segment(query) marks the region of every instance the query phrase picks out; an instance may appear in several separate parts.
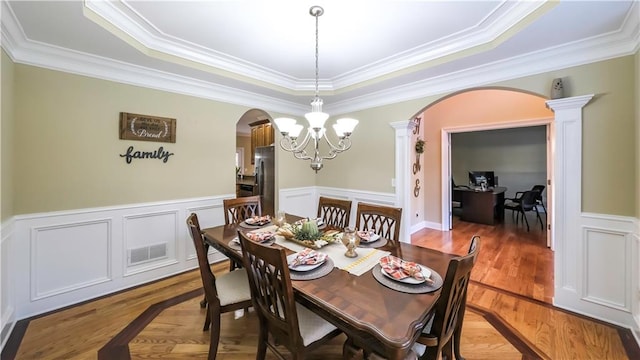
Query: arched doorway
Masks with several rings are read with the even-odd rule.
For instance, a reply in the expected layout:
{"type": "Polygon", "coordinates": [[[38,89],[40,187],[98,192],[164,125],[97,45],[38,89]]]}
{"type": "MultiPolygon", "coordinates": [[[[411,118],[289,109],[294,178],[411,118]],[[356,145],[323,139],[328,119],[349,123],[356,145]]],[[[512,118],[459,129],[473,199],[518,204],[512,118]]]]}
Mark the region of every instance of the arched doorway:
{"type": "Polygon", "coordinates": [[[241,116],[236,125],[236,197],[261,195],[263,213],[273,215],[276,207],[276,153],[274,145],[275,137],[270,115],[261,109],[251,109],[241,116]]]}
{"type": "MultiPolygon", "coordinates": [[[[424,214],[423,223],[430,227],[438,226],[445,231],[450,229],[451,191],[450,149],[449,147],[450,135],[457,132],[511,128],[538,125],[552,127],[553,112],[546,108],[544,97],[512,89],[498,88],[483,88],[466,90],[449,95],[429,105],[417,113],[416,117],[421,117],[423,137],[425,144],[423,171],[421,200],[424,205],[424,214]]],[[[551,169],[551,159],[549,159],[547,168],[551,169]]],[[[546,152],[551,155],[551,148],[546,152]]],[[[549,169],[548,176],[552,175],[549,169]]]]}

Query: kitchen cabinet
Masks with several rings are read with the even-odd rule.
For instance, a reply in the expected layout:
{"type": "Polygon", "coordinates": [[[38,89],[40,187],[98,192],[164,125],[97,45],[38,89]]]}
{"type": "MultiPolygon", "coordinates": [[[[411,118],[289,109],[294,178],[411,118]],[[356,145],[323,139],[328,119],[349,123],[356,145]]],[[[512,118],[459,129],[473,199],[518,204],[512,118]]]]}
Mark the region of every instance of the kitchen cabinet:
{"type": "Polygon", "coordinates": [[[249,124],[251,129],[251,163],[255,165],[255,147],[268,146],[274,143],[274,130],[272,124],[267,120],[261,120],[249,124]]]}

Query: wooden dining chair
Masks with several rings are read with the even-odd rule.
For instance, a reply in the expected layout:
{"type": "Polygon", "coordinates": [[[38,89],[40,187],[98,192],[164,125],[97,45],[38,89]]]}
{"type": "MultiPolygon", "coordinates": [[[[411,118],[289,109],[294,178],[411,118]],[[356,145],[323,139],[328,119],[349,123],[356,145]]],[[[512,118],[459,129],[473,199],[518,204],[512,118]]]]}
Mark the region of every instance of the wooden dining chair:
{"type": "MultiPolygon", "coordinates": [[[[242,197],[230,199],[223,199],[223,206],[225,225],[238,224],[245,220],[254,216],[262,216],[261,204],[261,200],[259,195],[254,196],[242,197]]],[[[237,268],[241,268],[242,265],[230,259],[230,266],[229,270],[232,271],[237,268]]],[[[206,297],[200,302],[200,307],[202,308],[206,307],[207,302],[206,297]]],[[[205,252],[208,253],[209,245],[205,242],[205,252]]]]}
{"type": "Polygon", "coordinates": [[[398,247],[402,212],[402,208],[400,208],[370,204],[359,202],[357,206],[356,228],[359,230],[372,230],[381,236],[389,240],[390,244],[394,247],[398,247]]]}
{"type": "MultiPolygon", "coordinates": [[[[467,292],[471,271],[476,263],[480,244],[480,236],[473,235],[467,255],[451,259],[444,280],[440,297],[428,323],[419,336],[405,360],[429,360],[445,358],[450,359],[463,359],[460,354],[459,347],[467,296],[467,292]]],[[[368,353],[365,348],[365,360],[384,360],[384,357],[374,352],[368,353]]],[[[351,340],[347,340],[345,347],[350,354],[356,354],[357,348],[351,340]]]]}
{"type": "Polygon", "coordinates": [[[300,304],[295,301],[286,257],[284,249],[262,245],[250,240],[239,230],[238,235],[240,239],[243,255],[243,263],[249,275],[249,284],[252,295],[254,307],[258,316],[260,325],[258,343],[257,360],[265,360],[267,347],[280,359],[284,359],[284,355],[278,350],[277,345],[282,345],[290,351],[293,359],[304,359],[305,355],[341,333],[336,327],[300,304]]]}
{"type": "Polygon", "coordinates": [[[477,260],[480,244],[480,236],[474,235],[471,240],[469,250],[467,255],[455,258],[450,261],[444,281],[440,298],[437,303],[432,321],[422,332],[412,350],[420,360],[433,359],[438,359],[441,353],[448,359],[460,358],[459,348],[462,326],[462,322],[466,308],[467,291],[471,272],[477,260]],[[456,357],[452,357],[455,352],[456,357]]]}
{"type": "Polygon", "coordinates": [[[247,219],[256,216],[262,216],[261,200],[259,195],[254,195],[256,196],[242,197],[223,200],[223,204],[225,220],[225,225],[238,224],[247,219]]]}
{"type": "Polygon", "coordinates": [[[220,317],[222,313],[243,309],[247,309],[252,306],[251,295],[247,275],[245,269],[239,269],[225,273],[216,277],[211,270],[205,245],[198,219],[196,214],[192,213],[187,219],[187,224],[195,247],[202,281],[205,295],[207,311],[203,331],[210,330],[210,342],[208,359],[213,360],[216,358],[217,351],[220,334],[220,317]]]}
{"type": "Polygon", "coordinates": [[[352,201],[348,200],[336,199],[321,196],[319,199],[317,215],[318,218],[322,218],[327,226],[334,229],[342,230],[349,225],[352,201]]]}

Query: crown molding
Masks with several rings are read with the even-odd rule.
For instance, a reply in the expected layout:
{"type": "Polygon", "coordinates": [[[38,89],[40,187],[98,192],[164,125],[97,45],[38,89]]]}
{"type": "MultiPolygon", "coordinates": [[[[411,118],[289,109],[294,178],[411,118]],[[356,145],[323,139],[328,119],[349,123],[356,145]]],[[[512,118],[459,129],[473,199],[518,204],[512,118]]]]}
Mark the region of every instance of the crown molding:
{"type": "MultiPolygon", "coordinates": [[[[325,110],[337,115],[361,110],[494,83],[628,55],[635,54],[640,46],[640,5],[634,3],[625,23],[618,31],[584,40],[452,73],[441,76],[421,79],[412,83],[383,90],[356,97],[351,97],[325,105],[325,110]]],[[[192,78],[177,75],[53,46],[28,39],[17,22],[9,6],[2,1],[2,46],[14,62],[112,81],[198,97],[244,106],[289,114],[300,114],[308,111],[308,104],[301,104],[192,78]]]]}
{"type": "Polygon", "coordinates": [[[339,101],[333,101],[324,107],[326,111],[337,115],[426,97],[440,94],[444,94],[468,88],[488,85],[494,83],[567,68],[634,54],[640,50],[640,5],[635,1],[622,27],[617,31],[576,42],[534,52],[440,76],[422,79],[411,83],[339,101]]]}

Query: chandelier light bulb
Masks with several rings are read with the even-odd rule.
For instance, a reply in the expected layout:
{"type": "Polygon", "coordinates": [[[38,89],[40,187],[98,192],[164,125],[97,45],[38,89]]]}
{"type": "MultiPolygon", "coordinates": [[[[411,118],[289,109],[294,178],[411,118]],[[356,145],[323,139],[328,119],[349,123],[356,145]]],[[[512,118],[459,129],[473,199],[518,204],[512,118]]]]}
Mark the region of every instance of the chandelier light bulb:
{"type": "Polygon", "coordinates": [[[289,118],[278,118],[274,119],[274,123],[275,122],[277,127],[282,134],[292,133],[292,127],[296,125],[296,120],[289,118]]]}

